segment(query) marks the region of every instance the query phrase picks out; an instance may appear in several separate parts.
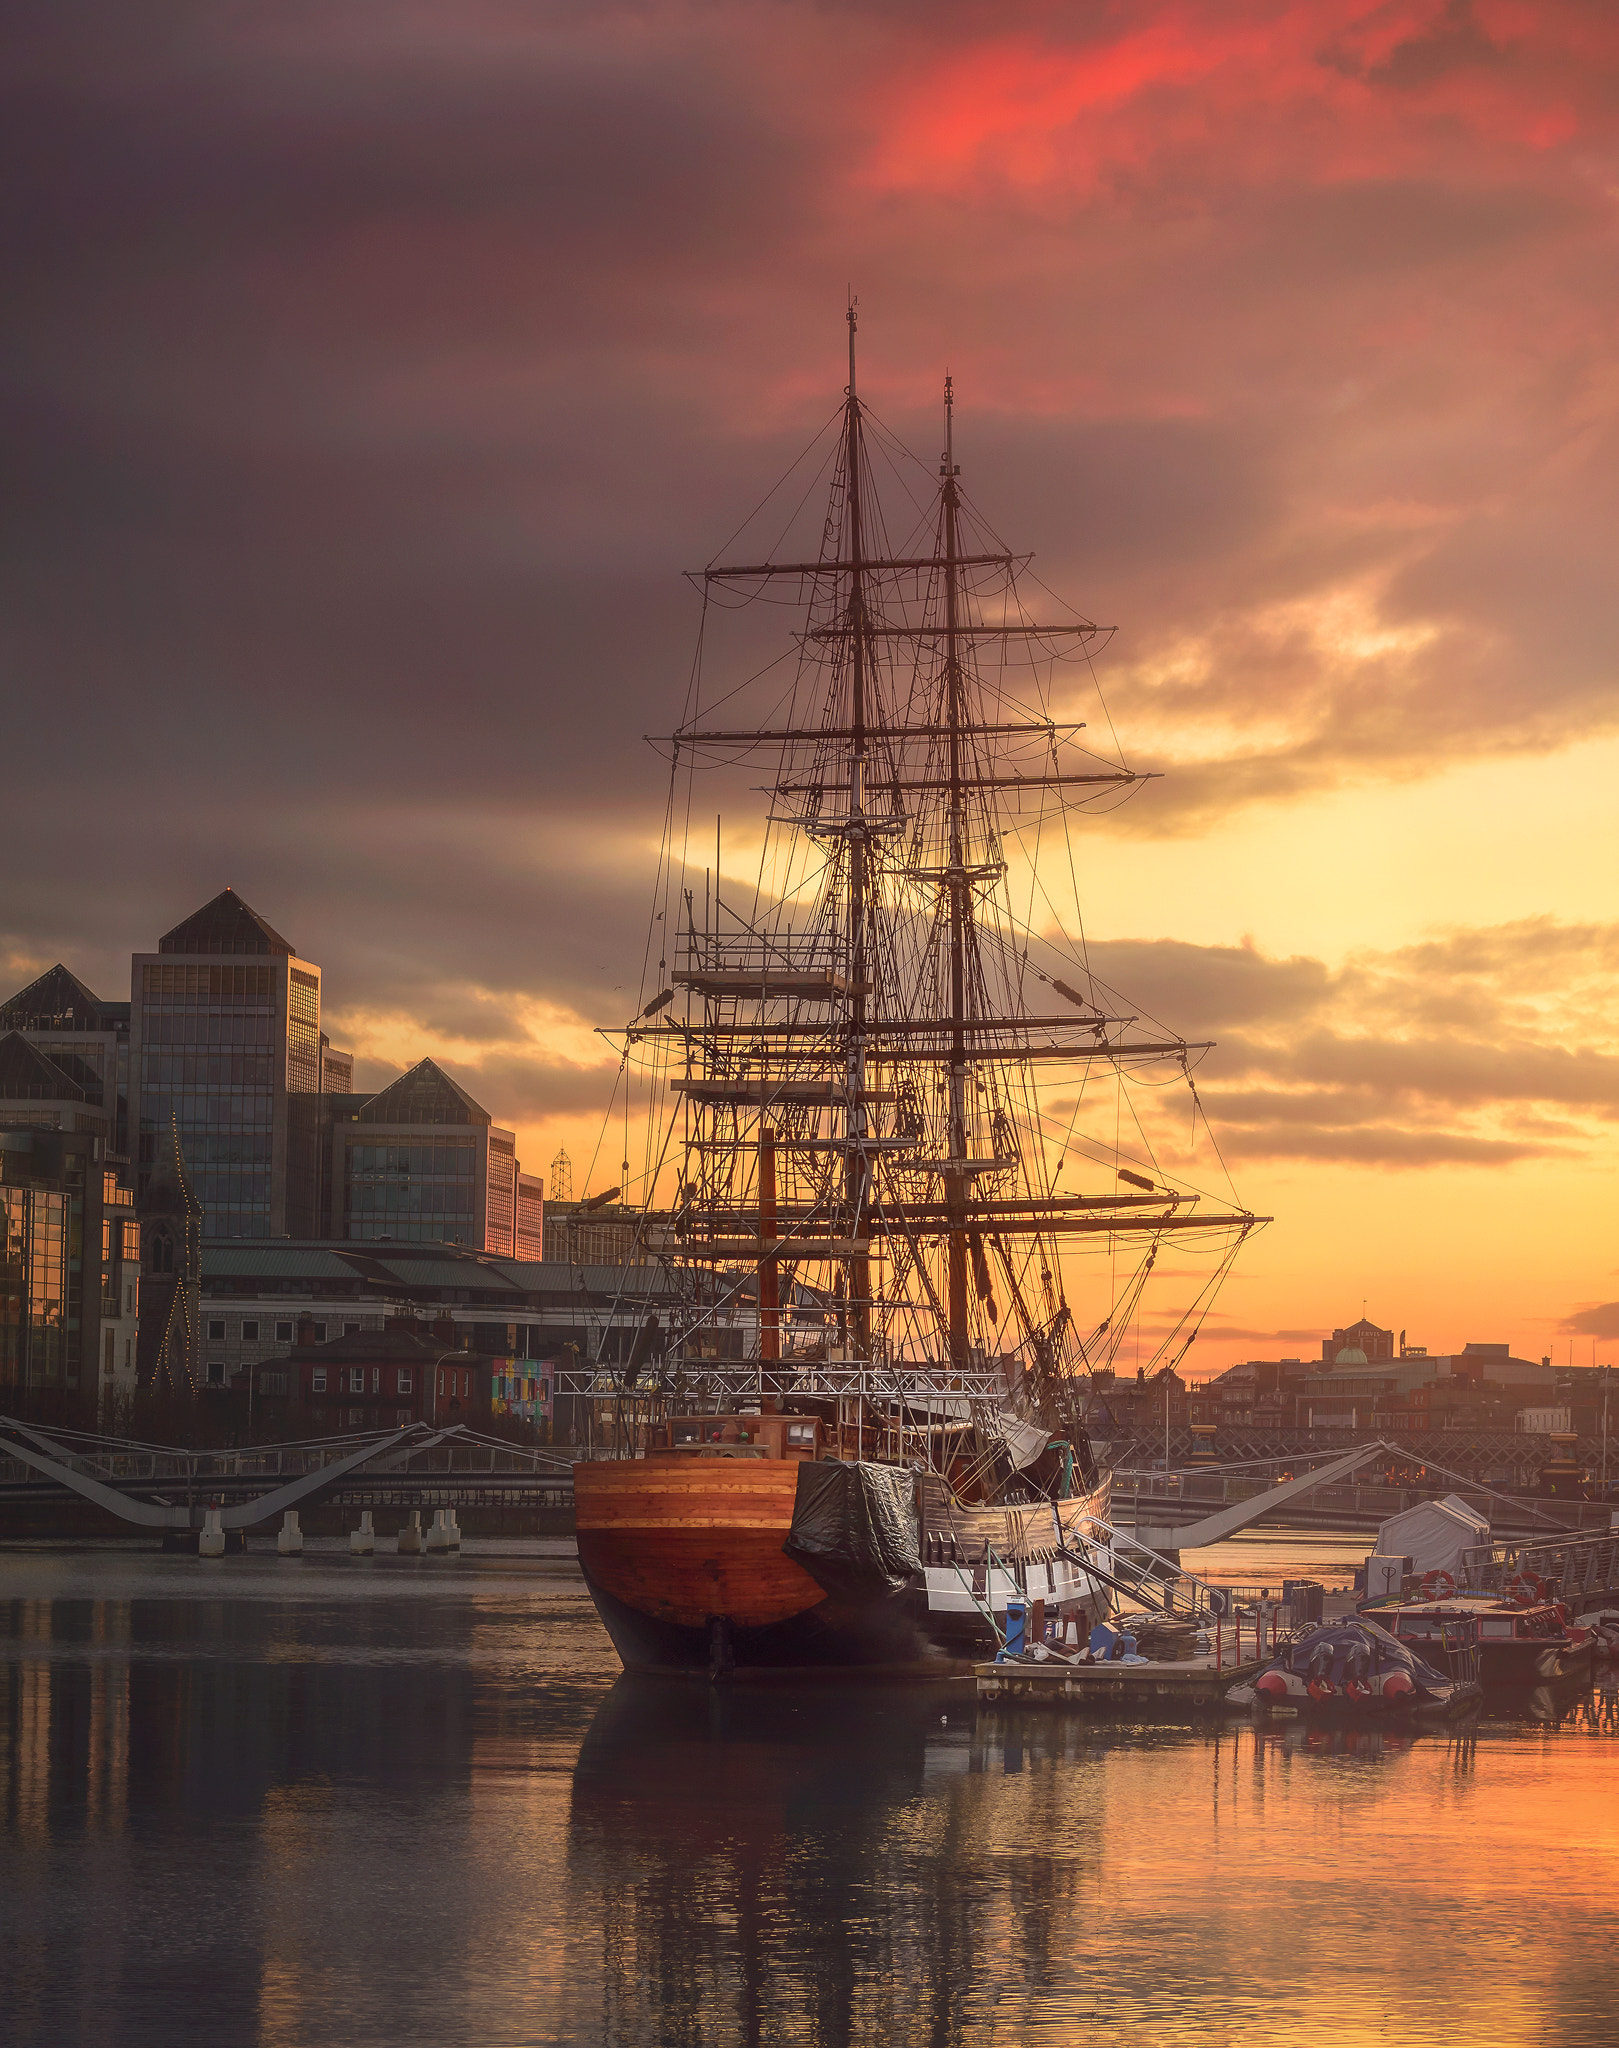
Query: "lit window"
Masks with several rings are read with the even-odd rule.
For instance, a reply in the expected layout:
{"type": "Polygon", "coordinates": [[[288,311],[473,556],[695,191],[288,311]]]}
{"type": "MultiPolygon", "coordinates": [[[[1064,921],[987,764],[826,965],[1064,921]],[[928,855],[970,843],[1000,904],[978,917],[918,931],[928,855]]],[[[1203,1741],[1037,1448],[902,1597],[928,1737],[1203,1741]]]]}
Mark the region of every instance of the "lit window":
{"type": "Polygon", "coordinates": [[[325,1368],[316,1368],[312,1371],[311,1380],[311,1391],[315,1394],[325,1394],[327,1390],[327,1373],[325,1368]]]}

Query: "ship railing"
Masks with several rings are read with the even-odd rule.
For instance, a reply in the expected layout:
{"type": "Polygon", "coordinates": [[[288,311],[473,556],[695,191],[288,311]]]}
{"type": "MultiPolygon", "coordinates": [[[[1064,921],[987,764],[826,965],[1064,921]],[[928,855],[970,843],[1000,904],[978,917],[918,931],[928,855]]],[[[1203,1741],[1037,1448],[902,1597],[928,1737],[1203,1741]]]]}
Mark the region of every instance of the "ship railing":
{"type": "Polygon", "coordinates": [[[1619,1594],[1619,1534],[1610,1532],[1552,1542],[1543,1538],[1471,1548],[1463,1553],[1465,1582],[1471,1591],[1503,1591],[1518,1577],[1531,1575],[1565,1599],[1580,1599],[1611,1590],[1619,1594]]]}
{"type": "Polygon", "coordinates": [[[1006,1634],[996,1618],[993,1606],[996,1571],[1018,1589],[1022,1583],[1013,1562],[998,1558],[992,1546],[986,1540],[981,1559],[972,1564],[963,1559],[953,1543],[950,1558],[944,1560],[955,1571],[958,1581],[979,1614],[987,1622],[996,1642],[997,1651],[1005,1648],[1006,1634]],[[984,1574],[984,1589],[981,1596],[977,1583],[977,1571],[981,1568],[984,1574]]]}
{"type": "MultiPolygon", "coordinates": [[[[1119,1531],[1099,1515],[1087,1516],[1088,1527],[1104,1536],[1110,1559],[1105,1569],[1128,1587],[1134,1598],[1153,1600],[1166,1614],[1183,1613],[1195,1622],[1217,1619],[1229,1604],[1230,1594],[1135,1539],[1133,1534],[1119,1531]]],[[[1070,1538],[1085,1548],[1086,1540],[1073,1531],[1070,1538]]]]}
{"type": "Polygon", "coordinates": [[[1474,1616],[1442,1621],[1438,1638],[1424,1644],[1424,1654],[1430,1662],[1442,1657],[1447,1675],[1456,1683],[1478,1684],[1480,1663],[1478,1622],[1474,1616]]]}

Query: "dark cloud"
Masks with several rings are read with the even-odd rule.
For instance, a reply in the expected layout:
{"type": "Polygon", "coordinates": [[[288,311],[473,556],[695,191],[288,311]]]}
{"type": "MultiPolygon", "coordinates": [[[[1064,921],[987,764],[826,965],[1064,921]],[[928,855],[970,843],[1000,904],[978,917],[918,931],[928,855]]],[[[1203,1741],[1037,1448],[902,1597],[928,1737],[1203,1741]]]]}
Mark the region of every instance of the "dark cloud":
{"type": "Polygon", "coordinates": [[[1579,1311],[1564,1319],[1559,1327],[1564,1334],[1603,1338],[1619,1338],[1619,1302],[1610,1302],[1579,1311]]]}
{"type": "Polygon", "coordinates": [[[1283,1124],[1271,1127],[1244,1127],[1221,1136],[1222,1148],[1229,1157],[1243,1159],[1337,1161],[1401,1168],[1423,1168],[1444,1165],[1502,1166],[1543,1155],[1549,1148],[1513,1141],[1470,1136],[1462,1133],[1414,1131],[1386,1125],[1369,1125],[1358,1128],[1309,1128],[1283,1124]]]}
{"type": "MultiPolygon", "coordinates": [[[[0,893],[0,947],[15,985],[61,956],[110,996],[127,988],[128,954],[229,881],[325,967],[333,1024],[392,1016],[468,1055],[452,1068],[502,1117],[594,1109],[614,1070],[525,1050],[526,1003],[613,1023],[636,1007],[666,770],[640,739],[671,724],[685,691],[697,609],[677,572],[712,553],[837,404],[845,281],[863,294],[863,371],[880,414],[928,459],[944,362],[958,374],[962,451],[974,497],[1052,585],[1121,630],[1101,672],[1131,758],[1175,773],[1113,829],[1164,835],[1346,781],[1417,780],[1461,758],[1556,747],[1618,723],[1609,553],[1618,466],[1605,384],[1616,296],[1606,252],[1612,100],[1580,20],[1551,7],[1499,52],[1466,6],[1302,34],[1289,11],[855,7],[305,7],[87,4],[13,9],[0,100],[4,506],[0,585],[8,833],[18,849],[0,893]],[[978,143],[951,128],[990,109],[978,143]]],[[[1550,1115],[1619,1108],[1619,1055],[1598,1013],[1619,933],[1545,921],[1462,932],[1342,964],[1166,940],[1093,946],[1094,970],[1145,1015],[1222,1042],[1200,1077],[1246,1158],[1501,1163],[1579,1141],[1550,1115]],[[1537,983],[1562,993],[1561,1026],[1524,994],[1537,983]]],[[[754,621],[740,620],[712,687],[763,657],[754,621]]]]}
{"type": "Polygon", "coordinates": [[[1497,66],[1505,61],[1507,52],[1492,40],[1478,22],[1471,0],[1448,0],[1441,17],[1427,33],[1410,36],[1396,44],[1383,61],[1370,69],[1368,76],[1377,83],[1405,89],[1425,87],[1460,70],[1497,66]]]}
{"type": "MultiPolygon", "coordinates": [[[[1619,952],[1619,927],[1537,919],[1436,935],[1411,947],[1354,954],[1336,969],[1307,958],[1274,959],[1256,949],[1128,942],[1091,946],[1092,969],[1192,1039],[1217,1041],[1196,1070],[1201,1106],[1230,1159],[1379,1163],[1394,1167],[1508,1164],[1537,1157],[1590,1155],[1593,1124],[1619,1117],[1619,1049],[1611,1018],[1611,973],[1619,952]]],[[[1187,1136],[1184,1106],[1177,1102],[1154,1127],[1172,1158],[1187,1136]]]]}

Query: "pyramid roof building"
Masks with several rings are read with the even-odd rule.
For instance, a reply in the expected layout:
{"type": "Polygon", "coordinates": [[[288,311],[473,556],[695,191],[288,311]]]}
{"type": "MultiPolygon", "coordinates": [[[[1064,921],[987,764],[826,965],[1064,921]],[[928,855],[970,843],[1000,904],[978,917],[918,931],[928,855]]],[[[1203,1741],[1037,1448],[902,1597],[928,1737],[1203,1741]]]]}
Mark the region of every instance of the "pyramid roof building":
{"type": "Polygon", "coordinates": [[[426,1058],[372,1097],[358,1113],[358,1122],[391,1125],[433,1125],[492,1124],[492,1116],[430,1058],[426,1058]]]}
{"type": "Polygon", "coordinates": [[[84,1102],[90,1100],[87,1090],[54,1060],[47,1056],[19,1031],[12,1030],[0,1035],[0,1102],[29,1101],[61,1101],[84,1102]]]}
{"type": "Polygon", "coordinates": [[[229,887],[160,938],[157,951],[165,953],[239,956],[249,954],[292,956],[296,949],[229,887]]]}
{"type": "Polygon", "coordinates": [[[103,1028],[110,1014],[127,1009],[127,1005],[106,1004],[60,962],[0,1005],[0,1029],[93,1030],[103,1028]]]}

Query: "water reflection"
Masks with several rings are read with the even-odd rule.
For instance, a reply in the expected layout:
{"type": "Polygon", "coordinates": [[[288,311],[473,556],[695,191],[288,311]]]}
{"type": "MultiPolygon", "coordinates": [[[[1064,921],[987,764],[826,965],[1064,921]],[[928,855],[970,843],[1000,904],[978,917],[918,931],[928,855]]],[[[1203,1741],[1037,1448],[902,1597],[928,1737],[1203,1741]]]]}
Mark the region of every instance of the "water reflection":
{"type": "Polygon", "coordinates": [[[191,2033],[214,2048],[478,2042],[843,2044],[1279,2040],[1331,2021],[1334,2040],[1385,2035],[1396,2014],[1402,2040],[1583,2043],[1607,2038],[1590,1957],[1612,1947],[1619,1862],[1619,1720],[1611,1682],[1445,1734],[1232,1726],[1161,1730],[1025,1711],[988,1716],[930,1691],[824,1687],[791,1691],[621,1682],[580,1587],[506,1568],[429,1576],[348,1568],[184,1575],[130,1568],[115,1598],[20,1596],[0,1605],[1,2006],[7,2043],[163,2044],[191,2033]]]}
{"type": "Polygon", "coordinates": [[[625,1680],[601,1707],[580,1750],[570,1811],[570,1875],[582,1898],[610,1900],[602,1937],[603,2018],[627,2040],[651,2022],[663,2041],[697,2040],[717,2013],[728,2016],[744,2041],[764,2038],[770,2016],[790,2012],[807,2023],[807,2040],[907,2038],[900,2025],[915,2029],[917,1995],[935,2014],[926,2037],[949,2039],[953,1955],[965,1963],[972,1950],[965,1894],[938,1861],[940,1883],[896,1889],[894,1861],[928,1838],[937,1856],[952,1858],[963,1850],[960,1819],[928,1794],[973,1769],[981,1753],[970,1699],[944,1704],[930,1690],[823,1687],[784,1695],[768,1690],[625,1680]]]}

